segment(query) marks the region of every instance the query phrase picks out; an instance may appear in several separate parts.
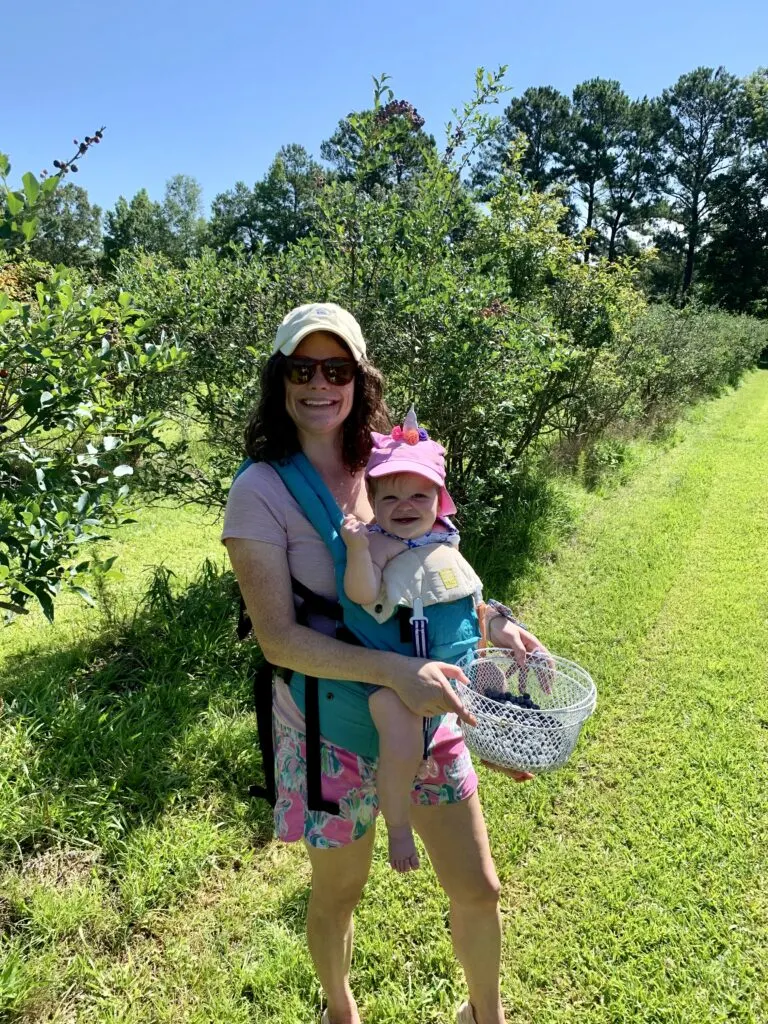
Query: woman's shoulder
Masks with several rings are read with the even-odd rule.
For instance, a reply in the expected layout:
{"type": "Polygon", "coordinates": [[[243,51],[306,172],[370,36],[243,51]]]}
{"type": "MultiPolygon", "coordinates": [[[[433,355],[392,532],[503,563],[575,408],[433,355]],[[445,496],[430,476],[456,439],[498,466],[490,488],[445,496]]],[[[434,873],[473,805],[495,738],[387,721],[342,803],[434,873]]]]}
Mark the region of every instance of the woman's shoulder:
{"type": "Polygon", "coordinates": [[[233,482],[233,486],[244,480],[249,482],[260,481],[272,481],[280,479],[279,475],[270,462],[262,461],[250,461],[238,474],[233,482]]]}
{"type": "Polygon", "coordinates": [[[265,462],[257,462],[247,466],[233,481],[227,500],[223,533],[223,539],[234,537],[267,541],[285,546],[288,529],[288,515],[295,513],[295,501],[285,487],[279,475],[273,467],[265,462]]]}
{"type": "Polygon", "coordinates": [[[229,494],[231,500],[233,496],[257,495],[264,500],[276,500],[283,505],[290,496],[280,476],[271,464],[267,462],[252,462],[236,476],[231,486],[229,494]]]}

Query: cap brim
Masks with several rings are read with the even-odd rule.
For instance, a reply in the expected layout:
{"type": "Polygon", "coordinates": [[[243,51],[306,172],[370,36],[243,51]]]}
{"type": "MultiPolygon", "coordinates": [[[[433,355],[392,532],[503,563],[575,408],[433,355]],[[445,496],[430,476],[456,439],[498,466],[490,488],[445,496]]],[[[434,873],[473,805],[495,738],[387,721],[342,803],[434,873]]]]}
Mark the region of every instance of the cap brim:
{"type": "Polygon", "coordinates": [[[280,352],[286,356],[292,355],[295,350],[304,338],[313,333],[321,331],[332,334],[338,338],[348,349],[356,362],[360,362],[361,355],[355,348],[350,339],[344,336],[342,332],[337,329],[324,327],[316,324],[312,324],[301,328],[289,341],[282,344],[279,348],[275,349],[276,352],[280,352]]]}
{"type": "Polygon", "coordinates": [[[439,487],[443,487],[443,482],[438,473],[418,462],[402,459],[382,463],[367,472],[367,476],[371,478],[406,473],[412,473],[428,479],[439,487]]]}

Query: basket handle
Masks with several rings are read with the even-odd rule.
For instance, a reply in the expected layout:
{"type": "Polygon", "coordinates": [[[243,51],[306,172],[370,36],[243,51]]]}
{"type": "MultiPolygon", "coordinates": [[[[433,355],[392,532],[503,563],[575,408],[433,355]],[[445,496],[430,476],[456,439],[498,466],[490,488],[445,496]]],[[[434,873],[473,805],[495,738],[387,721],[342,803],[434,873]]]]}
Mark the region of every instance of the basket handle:
{"type": "Polygon", "coordinates": [[[488,613],[489,607],[484,601],[478,603],[476,610],[479,624],[480,640],[477,649],[477,654],[481,657],[489,645],[488,638],[488,613]]]}

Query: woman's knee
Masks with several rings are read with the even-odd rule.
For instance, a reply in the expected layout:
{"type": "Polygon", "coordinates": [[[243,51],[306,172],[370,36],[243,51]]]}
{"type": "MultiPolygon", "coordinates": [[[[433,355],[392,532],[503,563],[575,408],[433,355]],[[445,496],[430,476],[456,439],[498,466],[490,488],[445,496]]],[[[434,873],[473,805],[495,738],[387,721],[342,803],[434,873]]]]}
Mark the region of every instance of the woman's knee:
{"type": "Polygon", "coordinates": [[[311,891],[311,900],[315,908],[325,914],[336,914],[340,916],[347,916],[353,912],[360,900],[364,887],[365,882],[339,879],[330,884],[326,879],[320,880],[313,877],[311,891]]]}
{"type": "Polygon", "coordinates": [[[310,849],[310,860],[312,869],[311,898],[315,907],[326,913],[348,914],[352,912],[359,901],[365,886],[370,868],[373,839],[373,829],[363,837],[347,846],[334,849],[310,849]]]}
{"type": "Polygon", "coordinates": [[[494,868],[492,866],[465,878],[462,884],[450,887],[453,891],[446,892],[452,903],[463,906],[482,907],[495,909],[499,903],[501,888],[500,882],[494,868]]]}

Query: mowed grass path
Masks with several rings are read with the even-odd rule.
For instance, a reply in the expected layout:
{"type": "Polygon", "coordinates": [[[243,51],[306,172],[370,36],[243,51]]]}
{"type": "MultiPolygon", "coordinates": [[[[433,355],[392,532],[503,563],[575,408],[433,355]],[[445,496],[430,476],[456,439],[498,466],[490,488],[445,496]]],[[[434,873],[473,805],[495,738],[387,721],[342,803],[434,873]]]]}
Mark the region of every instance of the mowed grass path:
{"type": "MultiPolygon", "coordinates": [[[[691,1024],[768,1021],[768,430],[768,372],[751,374],[739,390],[705,407],[683,428],[681,442],[643,467],[630,484],[594,505],[520,609],[523,616],[552,649],[586,665],[599,683],[600,703],[569,767],[521,787],[483,771],[481,793],[503,889],[504,948],[503,991],[509,1024],[691,1024]]],[[[300,1024],[319,1021],[320,1000],[302,937],[309,875],[302,850],[269,842],[264,816],[226,787],[227,758],[242,754],[244,685],[240,703],[211,704],[167,744],[194,780],[193,759],[213,764],[198,792],[181,793],[118,844],[101,818],[88,834],[104,832],[104,854],[76,859],[77,839],[68,831],[65,851],[30,868],[15,863],[0,881],[0,928],[7,953],[5,1017],[9,1020],[79,1022],[266,1022],[300,1024]]],[[[447,907],[430,869],[399,879],[385,866],[381,834],[374,870],[358,914],[353,981],[366,1022],[451,1023],[463,988],[446,929],[447,907]]]]}

